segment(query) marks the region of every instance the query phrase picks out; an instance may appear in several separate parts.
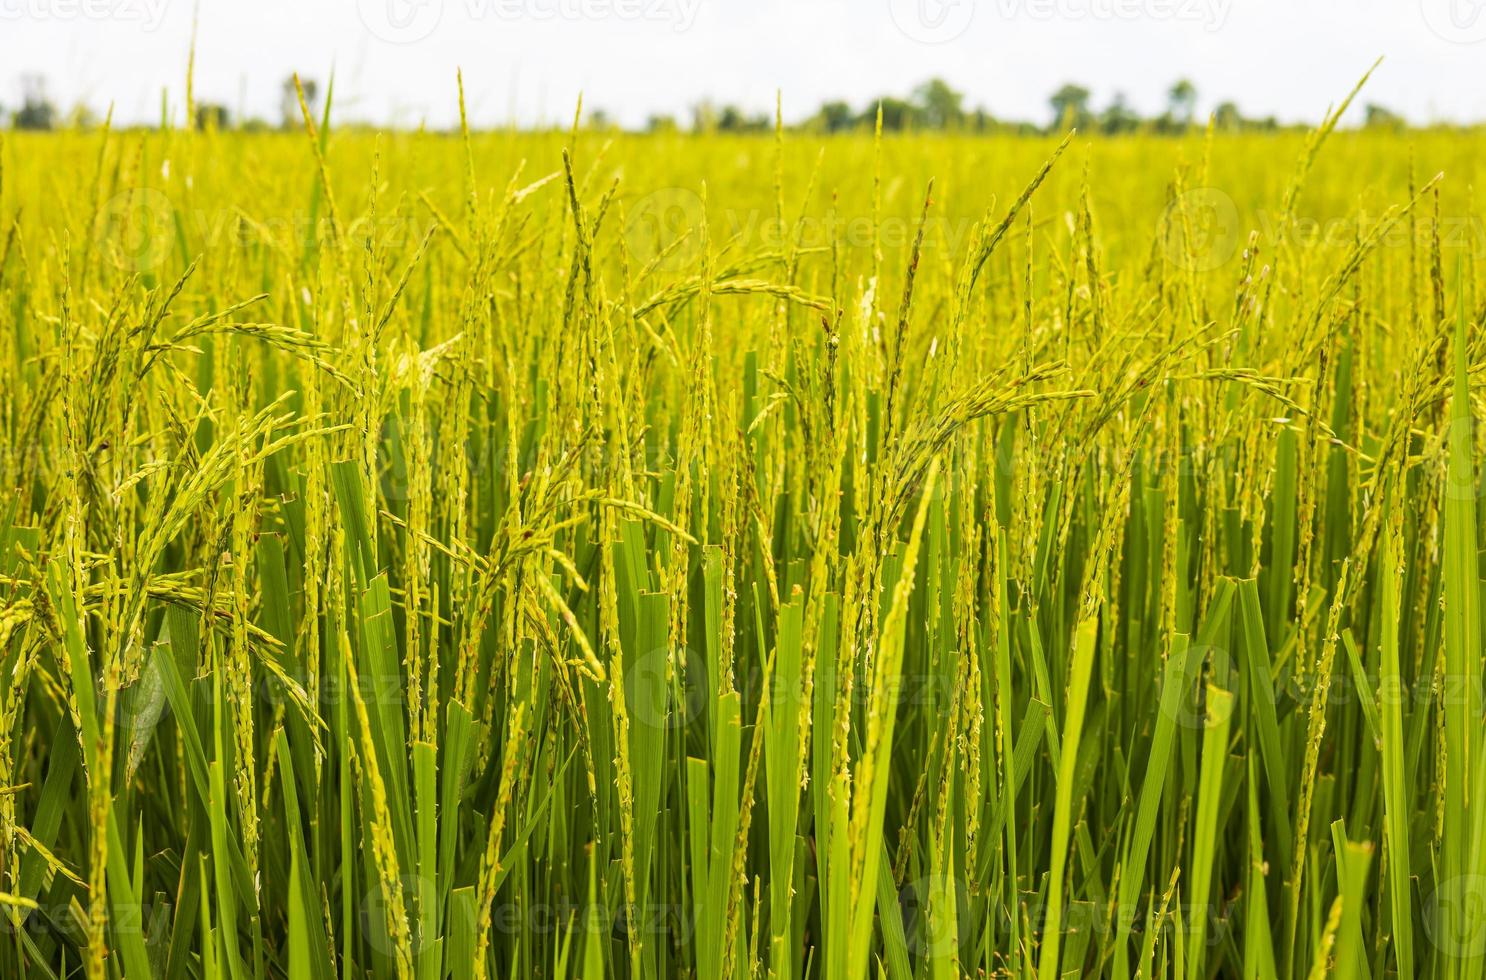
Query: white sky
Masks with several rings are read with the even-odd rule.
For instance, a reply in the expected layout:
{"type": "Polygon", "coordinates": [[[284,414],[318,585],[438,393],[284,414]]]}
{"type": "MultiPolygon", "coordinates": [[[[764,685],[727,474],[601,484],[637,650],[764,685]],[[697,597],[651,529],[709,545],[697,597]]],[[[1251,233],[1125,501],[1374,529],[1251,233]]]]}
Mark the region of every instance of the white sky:
{"type": "MultiPolygon", "coordinates": [[[[703,96],[762,112],[772,107],[774,89],[783,89],[786,118],[800,119],[825,99],[842,98],[858,107],[879,94],[905,94],[919,81],[938,74],[999,117],[1046,121],[1048,93],[1070,80],[1092,89],[1096,109],[1120,91],[1143,113],[1160,110],[1171,80],[1189,76],[1199,89],[1201,112],[1230,97],[1248,114],[1313,120],[1344,93],[1377,56],[1386,60],[1363,96],[1417,120],[1486,120],[1486,0],[199,0],[196,97],[277,121],[280,81],[292,70],[324,80],[335,66],[338,116],[387,124],[447,126],[456,116],[454,67],[463,67],[473,122],[485,125],[566,121],[581,88],[587,105],[634,126],[656,111],[689,119],[688,108],[703,96]]],[[[194,0],[0,0],[0,104],[16,105],[22,73],[42,72],[61,107],[85,102],[99,111],[112,101],[122,122],[157,120],[162,89],[168,88],[180,119],[194,0]]]]}

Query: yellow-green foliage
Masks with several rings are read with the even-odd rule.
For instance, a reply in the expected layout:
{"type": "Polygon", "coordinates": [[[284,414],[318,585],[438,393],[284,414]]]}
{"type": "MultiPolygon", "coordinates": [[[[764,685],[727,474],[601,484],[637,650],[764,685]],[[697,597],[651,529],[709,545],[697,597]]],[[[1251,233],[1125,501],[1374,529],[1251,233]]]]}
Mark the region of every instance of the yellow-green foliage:
{"type": "Polygon", "coordinates": [[[297,133],[146,131],[11,134],[0,147],[0,721],[0,977],[802,977],[1480,975],[1486,967],[1486,825],[1475,415],[1486,232],[1474,204],[1486,137],[1475,131],[1106,139],[373,133],[335,129],[328,114],[297,133]]]}

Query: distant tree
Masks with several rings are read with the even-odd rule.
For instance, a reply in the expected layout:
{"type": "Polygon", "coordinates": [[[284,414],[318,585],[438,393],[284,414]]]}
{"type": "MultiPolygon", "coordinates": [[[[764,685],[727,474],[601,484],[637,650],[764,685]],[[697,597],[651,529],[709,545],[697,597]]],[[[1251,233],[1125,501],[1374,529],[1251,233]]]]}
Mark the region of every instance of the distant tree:
{"type": "Polygon", "coordinates": [[[1225,101],[1217,106],[1213,115],[1215,128],[1222,131],[1234,132],[1244,128],[1246,123],[1237,105],[1231,101],[1225,101]]]}
{"type": "Polygon", "coordinates": [[[648,133],[669,133],[677,131],[678,127],[675,117],[667,114],[651,114],[647,119],[645,128],[648,133]]]}
{"type": "Polygon", "coordinates": [[[921,113],[924,126],[942,129],[960,125],[964,115],[962,105],[964,96],[939,78],[933,78],[917,87],[912,94],[912,101],[921,113]]]}
{"type": "Polygon", "coordinates": [[[1112,103],[1100,114],[1099,127],[1102,132],[1109,135],[1115,135],[1132,132],[1139,129],[1142,121],[1139,115],[1130,108],[1123,93],[1116,93],[1112,103]]]}
{"type": "Polygon", "coordinates": [[[1401,116],[1382,106],[1375,104],[1368,104],[1365,108],[1365,119],[1364,126],[1369,129],[1398,130],[1404,128],[1405,122],[1401,116]]]}
{"type": "Polygon", "coordinates": [[[17,130],[51,130],[56,123],[57,113],[55,106],[47,96],[45,80],[41,75],[29,74],[21,77],[21,106],[14,115],[13,124],[17,130]]]}
{"type": "Polygon", "coordinates": [[[975,133],[986,133],[994,130],[999,126],[997,121],[985,107],[977,107],[964,117],[966,128],[975,133]]]}
{"type": "Polygon", "coordinates": [[[1088,105],[1090,94],[1088,89],[1075,84],[1065,84],[1050,97],[1050,104],[1053,111],[1052,128],[1055,130],[1087,126],[1089,121],[1089,112],[1088,105]]]}
{"type": "Polygon", "coordinates": [[[850,130],[855,124],[852,111],[848,104],[839,100],[824,103],[818,110],[814,119],[815,126],[822,131],[832,133],[850,130]]]}
{"type": "Polygon", "coordinates": [[[874,102],[859,115],[859,120],[868,127],[875,126],[879,105],[882,111],[883,131],[902,131],[920,123],[918,107],[908,101],[890,96],[885,96],[874,102]]]}
{"type": "Polygon", "coordinates": [[[65,122],[66,128],[74,130],[85,131],[96,129],[100,122],[97,115],[87,104],[79,103],[68,112],[65,122]]]}
{"type": "Polygon", "coordinates": [[[195,125],[198,130],[212,129],[217,130],[225,130],[231,128],[231,118],[229,110],[223,105],[214,103],[202,103],[197,105],[195,125]]]}
{"type": "Polygon", "coordinates": [[[1195,86],[1188,79],[1180,79],[1168,90],[1168,114],[1172,121],[1183,128],[1190,126],[1195,112],[1197,93],[1195,86]]]}
{"type": "Polygon", "coordinates": [[[715,106],[709,101],[705,100],[696,104],[692,109],[692,128],[695,133],[706,133],[714,131],[717,127],[718,113],[715,106]]]}
{"type": "Polygon", "coordinates": [[[588,125],[590,129],[601,131],[613,129],[615,127],[615,123],[606,110],[599,108],[595,108],[588,113],[588,125]]]}
{"type": "MultiPolygon", "coordinates": [[[[283,129],[298,129],[303,123],[294,77],[291,75],[284,80],[281,87],[280,110],[283,129]]],[[[316,113],[318,94],[318,83],[313,78],[301,78],[300,83],[304,92],[305,101],[312,114],[316,113]]]]}
{"type": "Polygon", "coordinates": [[[740,132],[761,131],[769,129],[771,125],[768,116],[762,114],[750,117],[739,107],[732,105],[726,105],[717,113],[716,124],[716,130],[723,132],[740,132]]]}

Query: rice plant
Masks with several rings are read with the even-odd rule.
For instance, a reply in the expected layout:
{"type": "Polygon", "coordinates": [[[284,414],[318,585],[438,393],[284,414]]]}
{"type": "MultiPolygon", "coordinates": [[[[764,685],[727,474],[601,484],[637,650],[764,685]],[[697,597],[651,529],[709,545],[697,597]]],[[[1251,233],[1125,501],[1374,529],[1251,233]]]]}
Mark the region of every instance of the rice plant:
{"type": "Polygon", "coordinates": [[[9,134],[0,150],[0,416],[6,494],[0,514],[0,977],[119,978],[773,977],[778,978],[1484,976],[1486,969],[1486,732],[1483,727],[1479,395],[1485,370],[1480,131],[1350,132],[1336,127],[1350,96],[1313,133],[1095,139],[863,134],[837,137],[498,132],[376,134],[336,127],[332,100],[297,133],[142,130],[9,134]]]}

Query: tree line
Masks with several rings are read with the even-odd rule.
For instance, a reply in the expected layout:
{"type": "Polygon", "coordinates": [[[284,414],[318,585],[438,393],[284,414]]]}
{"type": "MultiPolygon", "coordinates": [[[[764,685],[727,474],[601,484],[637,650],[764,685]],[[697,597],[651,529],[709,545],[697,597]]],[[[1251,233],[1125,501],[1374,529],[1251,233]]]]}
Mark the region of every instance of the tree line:
{"type": "MultiPolygon", "coordinates": [[[[1095,108],[1089,88],[1066,83],[1048,97],[1049,114],[1045,121],[999,119],[982,106],[967,108],[965,95],[938,77],[916,86],[906,97],[886,95],[855,108],[844,100],[827,101],[791,130],[830,134],[874,129],[880,114],[883,131],[930,131],[1034,135],[1077,128],[1082,132],[1115,135],[1138,133],[1181,134],[1210,120],[1197,117],[1198,92],[1192,82],[1182,78],[1168,88],[1165,109],[1153,116],[1143,116],[1131,106],[1124,95],[1117,92],[1105,106],[1095,108]]],[[[48,130],[56,128],[86,128],[96,123],[96,116],[84,105],[63,114],[48,95],[44,77],[28,74],[20,79],[20,103],[10,111],[0,104],[0,118],[19,130],[48,130]]],[[[688,127],[670,115],[652,114],[642,129],[649,132],[746,133],[771,131],[776,123],[768,113],[752,113],[737,106],[703,101],[693,107],[688,127]]],[[[221,103],[203,102],[193,106],[193,125],[200,129],[263,131],[275,128],[298,129],[302,121],[292,75],[280,84],[280,118],[275,124],[257,117],[238,118],[221,103]]],[[[1218,131],[1271,131],[1288,128],[1273,116],[1247,117],[1233,100],[1217,104],[1210,119],[1218,131]]],[[[1363,126],[1374,129],[1403,129],[1407,124],[1401,116],[1375,103],[1365,106],[1363,126]]],[[[602,109],[589,112],[586,126],[600,131],[620,128],[602,109]]],[[[313,78],[302,82],[312,112],[317,107],[319,87],[313,78]]],[[[162,126],[166,125],[168,110],[162,96],[162,126]]]]}
{"type": "MultiPolygon", "coordinates": [[[[907,97],[886,95],[856,108],[844,101],[826,101],[806,120],[793,128],[825,133],[841,133],[874,128],[880,112],[883,131],[1006,132],[1033,135],[1076,129],[1110,135],[1134,133],[1181,134],[1196,125],[1205,126],[1209,119],[1197,117],[1198,91],[1192,82],[1182,78],[1168,88],[1166,107],[1155,116],[1144,116],[1133,108],[1123,93],[1116,93],[1106,106],[1095,107],[1091,90],[1079,84],[1066,83],[1049,96],[1046,121],[1000,119],[983,107],[967,108],[965,96],[942,79],[933,78],[917,86],[907,97]]],[[[701,103],[692,112],[693,131],[743,132],[772,130],[775,122],[766,114],[749,114],[735,106],[701,103]]],[[[1289,127],[1274,116],[1252,117],[1245,115],[1234,101],[1225,101],[1216,106],[1210,119],[1219,131],[1272,131],[1289,127]]],[[[1405,128],[1405,119],[1377,103],[1365,106],[1363,125],[1369,128],[1405,128]]],[[[673,117],[651,116],[647,130],[679,129],[673,117]]]]}

